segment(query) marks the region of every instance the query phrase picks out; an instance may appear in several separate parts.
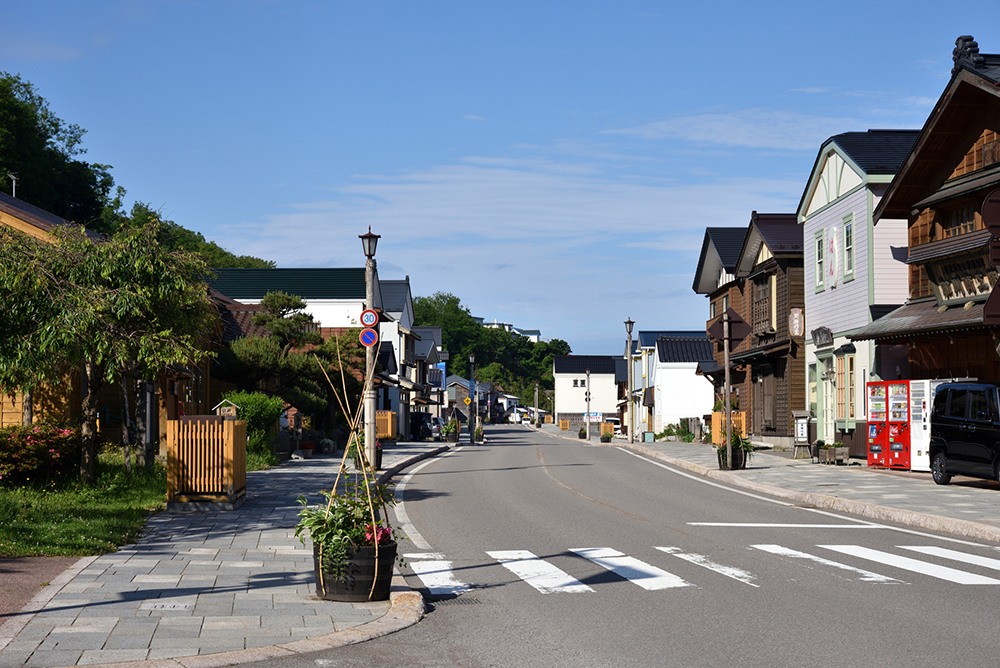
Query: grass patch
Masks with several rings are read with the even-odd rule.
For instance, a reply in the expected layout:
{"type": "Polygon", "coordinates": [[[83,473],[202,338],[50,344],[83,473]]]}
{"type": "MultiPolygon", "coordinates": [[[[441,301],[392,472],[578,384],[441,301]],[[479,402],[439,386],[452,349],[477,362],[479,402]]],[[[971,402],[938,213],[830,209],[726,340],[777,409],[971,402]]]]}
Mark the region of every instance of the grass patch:
{"type": "Polygon", "coordinates": [[[0,557],[51,556],[84,556],[101,554],[117,550],[118,546],[134,542],[139,536],[150,512],[164,507],[166,488],[166,475],[164,467],[158,463],[149,471],[134,468],[131,478],[126,475],[123,458],[119,452],[102,452],[98,458],[98,483],[92,487],[83,486],[75,479],[66,479],[35,485],[26,484],[13,489],[0,489],[0,557]]]}

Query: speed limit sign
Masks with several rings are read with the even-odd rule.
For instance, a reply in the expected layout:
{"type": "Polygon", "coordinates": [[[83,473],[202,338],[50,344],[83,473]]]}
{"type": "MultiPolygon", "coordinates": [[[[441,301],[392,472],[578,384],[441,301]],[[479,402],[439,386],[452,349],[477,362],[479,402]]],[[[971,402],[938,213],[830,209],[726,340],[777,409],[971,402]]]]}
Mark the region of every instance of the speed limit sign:
{"type": "Polygon", "coordinates": [[[364,326],[369,328],[375,326],[378,322],[378,316],[377,312],[371,309],[367,309],[362,312],[361,317],[361,322],[364,326]]]}

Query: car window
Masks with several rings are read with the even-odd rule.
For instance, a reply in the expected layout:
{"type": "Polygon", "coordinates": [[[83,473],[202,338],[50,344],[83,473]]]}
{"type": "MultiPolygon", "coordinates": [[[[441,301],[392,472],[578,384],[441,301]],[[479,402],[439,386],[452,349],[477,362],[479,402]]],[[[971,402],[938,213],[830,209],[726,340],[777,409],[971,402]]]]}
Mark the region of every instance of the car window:
{"type": "Polygon", "coordinates": [[[935,395],[933,407],[934,414],[941,416],[947,415],[947,401],[949,392],[946,388],[937,390],[935,395]]]}
{"type": "Polygon", "coordinates": [[[973,389],[968,391],[968,401],[970,405],[969,415],[971,419],[984,420],[989,419],[989,408],[985,389],[973,389]]]}
{"type": "Polygon", "coordinates": [[[953,389],[949,392],[951,396],[948,415],[951,417],[959,418],[963,418],[967,415],[965,409],[966,403],[966,390],[959,390],[953,389]]]}

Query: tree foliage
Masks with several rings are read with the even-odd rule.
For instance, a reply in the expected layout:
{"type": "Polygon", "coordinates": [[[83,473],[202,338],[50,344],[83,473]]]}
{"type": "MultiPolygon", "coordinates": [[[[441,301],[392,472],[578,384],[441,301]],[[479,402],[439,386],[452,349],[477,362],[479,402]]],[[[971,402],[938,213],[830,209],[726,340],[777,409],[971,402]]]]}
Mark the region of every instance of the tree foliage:
{"type": "Polygon", "coordinates": [[[203,279],[207,269],[201,258],[189,252],[168,250],[157,242],[158,221],[124,227],[106,242],[97,242],[81,228],[59,228],[48,241],[33,238],[7,227],[0,227],[0,284],[8,287],[0,293],[0,331],[4,344],[0,348],[0,388],[7,392],[27,389],[40,382],[60,382],[68,371],[83,366],[86,382],[82,405],[82,437],[81,475],[86,483],[94,480],[98,394],[103,387],[126,370],[144,377],[153,377],[170,364],[187,363],[203,357],[203,345],[218,319],[208,300],[203,279]]]}
{"type": "Polygon", "coordinates": [[[51,111],[46,100],[37,93],[33,85],[16,75],[0,71],[0,189],[12,195],[13,185],[8,173],[17,174],[17,197],[56,215],[85,225],[98,220],[114,186],[108,165],[86,162],[76,158],[86,152],[80,145],[85,131],[76,124],[67,124],[51,111]]]}
{"type": "Polygon", "coordinates": [[[517,395],[524,401],[532,401],[536,382],[542,390],[551,390],[553,386],[552,365],[554,356],[569,354],[572,350],[567,342],[557,339],[533,343],[527,338],[500,328],[485,327],[478,324],[457,296],[447,293],[437,292],[432,297],[414,297],[414,323],[419,326],[440,326],[442,330],[443,347],[451,353],[447,373],[465,376],[468,372],[468,359],[470,352],[475,354],[477,380],[495,383],[509,393],[517,395]]]}

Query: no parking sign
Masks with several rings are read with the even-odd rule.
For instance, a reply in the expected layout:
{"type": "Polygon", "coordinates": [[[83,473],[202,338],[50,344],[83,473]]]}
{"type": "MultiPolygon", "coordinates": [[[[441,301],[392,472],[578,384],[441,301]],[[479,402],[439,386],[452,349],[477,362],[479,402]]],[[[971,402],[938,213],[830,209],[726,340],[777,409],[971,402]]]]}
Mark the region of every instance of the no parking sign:
{"type": "Polygon", "coordinates": [[[378,341],[378,332],[374,329],[366,328],[361,331],[359,338],[360,342],[366,347],[373,347],[378,341]]]}

